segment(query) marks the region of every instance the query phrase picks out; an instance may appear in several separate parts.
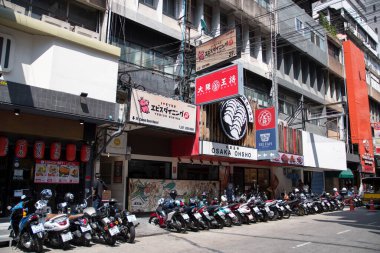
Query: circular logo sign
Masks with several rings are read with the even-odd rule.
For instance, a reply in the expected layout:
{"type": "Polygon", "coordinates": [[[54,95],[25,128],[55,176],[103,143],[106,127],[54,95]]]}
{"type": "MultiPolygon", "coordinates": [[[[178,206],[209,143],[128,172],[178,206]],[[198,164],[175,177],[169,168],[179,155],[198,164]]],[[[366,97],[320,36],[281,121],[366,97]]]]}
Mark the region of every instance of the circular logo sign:
{"type": "Polygon", "coordinates": [[[260,112],[258,118],[258,124],[259,124],[264,127],[269,125],[272,121],[272,117],[270,111],[266,110],[264,110],[260,112]]]}
{"type": "Polygon", "coordinates": [[[365,149],[366,152],[369,152],[370,148],[369,142],[366,138],[364,141],[363,139],[363,145],[365,149]]]}
{"type": "Polygon", "coordinates": [[[220,111],[220,120],[223,130],[227,137],[233,140],[239,140],[243,138],[247,130],[247,114],[246,109],[243,103],[238,99],[234,98],[227,101],[221,104],[220,111]]]}

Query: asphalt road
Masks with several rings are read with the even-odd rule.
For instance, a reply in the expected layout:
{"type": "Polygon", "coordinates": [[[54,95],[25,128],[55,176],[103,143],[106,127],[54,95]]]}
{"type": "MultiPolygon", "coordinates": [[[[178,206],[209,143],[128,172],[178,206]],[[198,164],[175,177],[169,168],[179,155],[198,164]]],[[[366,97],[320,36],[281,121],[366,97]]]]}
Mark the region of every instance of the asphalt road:
{"type": "MultiPolygon", "coordinates": [[[[223,229],[197,232],[189,232],[185,234],[168,233],[151,236],[137,237],[135,244],[117,244],[114,248],[100,244],[94,244],[90,248],[80,247],[74,247],[70,250],[65,252],[79,252],[104,253],[112,251],[112,253],[155,252],[210,252],[214,253],[235,252],[281,252],[316,252],[320,253],[325,252],[341,253],[358,252],[380,252],[380,211],[374,212],[369,212],[365,209],[360,209],[353,212],[348,210],[300,217],[292,217],[288,220],[273,221],[223,229]]],[[[0,248],[0,252],[22,252],[17,249],[0,248]]],[[[61,250],[57,249],[45,248],[45,252],[64,252],[61,250]]]]}

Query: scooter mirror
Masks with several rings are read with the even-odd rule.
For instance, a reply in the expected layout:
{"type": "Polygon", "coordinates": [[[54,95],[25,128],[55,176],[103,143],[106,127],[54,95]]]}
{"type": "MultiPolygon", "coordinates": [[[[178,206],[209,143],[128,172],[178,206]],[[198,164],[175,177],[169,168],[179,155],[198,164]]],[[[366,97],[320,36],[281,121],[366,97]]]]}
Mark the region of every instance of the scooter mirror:
{"type": "Polygon", "coordinates": [[[11,206],[7,206],[7,210],[11,210],[12,207],[11,206]]]}
{"type": "Polygon", "coordinates": [[[90,192],[89,188],[85,188],[85,193],[89,193],[90,192]]]}

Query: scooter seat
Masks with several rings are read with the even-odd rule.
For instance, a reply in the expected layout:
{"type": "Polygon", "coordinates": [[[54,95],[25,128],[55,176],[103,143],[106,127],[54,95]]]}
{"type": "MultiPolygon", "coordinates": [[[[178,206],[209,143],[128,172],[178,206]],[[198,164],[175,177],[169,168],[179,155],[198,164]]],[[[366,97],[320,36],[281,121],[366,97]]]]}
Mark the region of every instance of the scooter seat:
{"type": "Polygon", "coordinates": [[[46,220],[49,220],[59,215],[60,214],[56,214],[48,213],[46,216],[46,220]]]}
{"type": "Polygon", "coordinates": [[[69,216],[69,220],[74,220],[78,218],[80,218],[84,216],[84,214],[74,214],[76,215],[71,215],[69,216]]]}

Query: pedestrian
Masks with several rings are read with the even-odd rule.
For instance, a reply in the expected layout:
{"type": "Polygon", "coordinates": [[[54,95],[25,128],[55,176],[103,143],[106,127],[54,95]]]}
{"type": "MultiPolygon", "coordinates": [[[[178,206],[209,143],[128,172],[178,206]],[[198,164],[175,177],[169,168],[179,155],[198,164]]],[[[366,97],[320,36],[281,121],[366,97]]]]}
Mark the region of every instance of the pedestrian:
{"type": "Polygon", "coordinates": [[[100,177],[101,177],[101,175],[100,173],[96,173],[95,175],[95,179],[93,183],[92,191],[93,195],[93,207],[97,209],[98,208],[101,206],[102,198],[103,191],[108,189],[108,188],[104,182],[100,177]]]}

